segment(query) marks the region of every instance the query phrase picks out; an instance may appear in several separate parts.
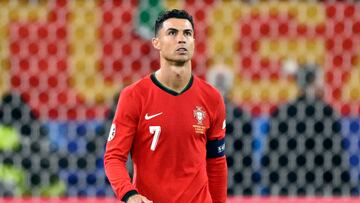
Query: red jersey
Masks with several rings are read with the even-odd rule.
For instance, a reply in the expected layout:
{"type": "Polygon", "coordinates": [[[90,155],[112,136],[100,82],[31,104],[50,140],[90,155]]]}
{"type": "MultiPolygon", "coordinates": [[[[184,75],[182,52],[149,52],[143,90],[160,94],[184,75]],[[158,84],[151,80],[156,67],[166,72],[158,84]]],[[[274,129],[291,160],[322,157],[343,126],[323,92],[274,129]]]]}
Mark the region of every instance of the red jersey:
{"type": "MultiPolygon", "coordinates": [[[[213,140],[222,140],[225,135],[225,111],[223,99],[219,92],[209,84],[193,75],[188,85],[181,93],[177,93],[161,85],[153,74],[125,88],[121,93],[107,143],[104,159],[106,173],[113,188],[118,198],[122,199],[130,191],[136,191],[156,203],[187,203],[194,202],[199,203],[226,202],[226,196],[227,172],[225,156],[207,159],[207,142],[213,140]],[[130,151],[134,167],[133,183],[131,183],[125,164],[130,151]],[[209,166],[209,159],[217,160],[214,165],[209,166]],[[213,188],[209,183],[213,182],[213,188]]],[[[224,150],[222,145],[218,150],[224,150]]]]}

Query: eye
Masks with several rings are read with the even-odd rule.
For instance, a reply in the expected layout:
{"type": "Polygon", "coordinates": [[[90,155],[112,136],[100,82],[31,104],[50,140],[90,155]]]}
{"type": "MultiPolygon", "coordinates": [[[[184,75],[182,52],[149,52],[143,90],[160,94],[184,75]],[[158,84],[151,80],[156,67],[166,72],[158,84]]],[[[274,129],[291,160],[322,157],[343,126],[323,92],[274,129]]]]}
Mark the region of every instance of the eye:
{"type": "Polygon", "coordinates": [[[168,34],[171,35],[175,35],[176,33],[176,31],[172,30],[173,31],[169,31],[168,34]]]}
{"type": "Polygon", "coordinates": [[[185,32],[184,35],[187,36],[192,36],[192,32],[188,31],[189,32],[185,32]]]}

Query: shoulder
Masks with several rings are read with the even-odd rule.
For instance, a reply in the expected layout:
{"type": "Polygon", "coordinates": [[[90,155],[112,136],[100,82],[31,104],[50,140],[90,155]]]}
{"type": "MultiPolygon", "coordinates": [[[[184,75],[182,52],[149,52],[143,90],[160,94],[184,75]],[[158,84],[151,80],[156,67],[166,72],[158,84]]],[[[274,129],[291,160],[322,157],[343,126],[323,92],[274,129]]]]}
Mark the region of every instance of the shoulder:
{"type": "Polygon", "coordinates": [[[145,76],[145,77],[126,87],[121,91],[121,95],[128,97],[135,97],[140,96],[149,89],[149,84],[150,86],[151,81],[149,76],[145,76]]]}
{"type": "Polygon", "coordinates": [[[223,98],[221,94],[216,88],[206,81],[196,76],[194,76],[194,81],[196,85],[199,89],[200,93],[201,94],[208,99],[218,101],[223,101],[223,98]]]}

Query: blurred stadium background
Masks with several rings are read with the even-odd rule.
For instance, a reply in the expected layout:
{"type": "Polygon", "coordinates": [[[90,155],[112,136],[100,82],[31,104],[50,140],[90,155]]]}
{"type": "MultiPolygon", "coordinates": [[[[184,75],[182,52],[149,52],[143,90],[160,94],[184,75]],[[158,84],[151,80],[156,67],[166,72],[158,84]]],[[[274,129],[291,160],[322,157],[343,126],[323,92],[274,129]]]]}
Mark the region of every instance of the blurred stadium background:
{"type": "MultiPolygon", "coordinates": [[[[193,62],[193,71],[199,76],[213,83],[218,74],[225,74],[222,83],[216,85],[224,92],[227,106],[227,150],[229,170],[229,202],[288,202],[287,196],[291,196],[291,202],[313,202],[317,201],[330,202],[359,202],[360,179],[360,4],[356,1],[249,1],[183,0],[114,1],[18,0],[0,0],[0,202],[48,202],[50,197],[56,202],[96,201],[115,202],[113,193],[103,171],[103,152],[118,93],[126,86],[159,68],[158,53],[151,47],[152,26],[158,13],[167,8],[182,8],[190,12],[195,18],[196,32],[196,52],[193,62]],[[324,100],[330,104],[339,117],[341,141],[331,140],[331,129],[327,139],[309,137],[304,145],[299,138],[283,143],[272,139],[267,149],[270,115],[278,105],[294,100],[299,90],[291,74],[296,64],[317,63],[324,73],[324,100]],[[291,158],[282,156],[276,151],[278,145],[287,145],[297,164],[306,163],[300,166],[292,164],[291,158]],[[317,159],[311,155],[300,155],[302,145],[318,152],[317,159]],[[339,165],[339,170],[329,177],[324,174],[339,165]],[[317,188],[304,184],[302,179],[312,180],[317,188]],[[334,157],[339,148],[344,149],[344,155],[334,157]],[[316,173],[308,172],[312,165],[318,166],[316,173]],[[269,189],[269,182],[276,183],[276,190],[269,189]],[[287,179],[281,179],[281,174],[287,174],[287,179]],[[319,141],[322,148],[314,147],[319,141]]],[[[314,118],[322,119],[322,109],[315,108],[314,118]]],[[[301,120],[301,115],[295,113],[292,119],[301,120]]],[[[298,126],[285,126],[299,130],[298,126]]],[[[280,127],[275,132],[283,133],[280,127]]]]}

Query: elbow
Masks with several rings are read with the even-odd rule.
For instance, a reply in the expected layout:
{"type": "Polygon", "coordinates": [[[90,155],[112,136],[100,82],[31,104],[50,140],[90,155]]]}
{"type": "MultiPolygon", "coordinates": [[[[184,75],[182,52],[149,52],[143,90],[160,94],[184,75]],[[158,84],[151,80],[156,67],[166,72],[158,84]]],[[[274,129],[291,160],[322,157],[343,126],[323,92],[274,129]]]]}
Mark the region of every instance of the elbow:
{"type": "Polygon", "coordinates": [[[110,168],[114,165],[122,164],[125,165],[127,160],[127,158],[126,156],[118,155],[111,153],[105,152],[104,157],[103,163],[104,165],[105,171],[109,168],[110,168]]]}

